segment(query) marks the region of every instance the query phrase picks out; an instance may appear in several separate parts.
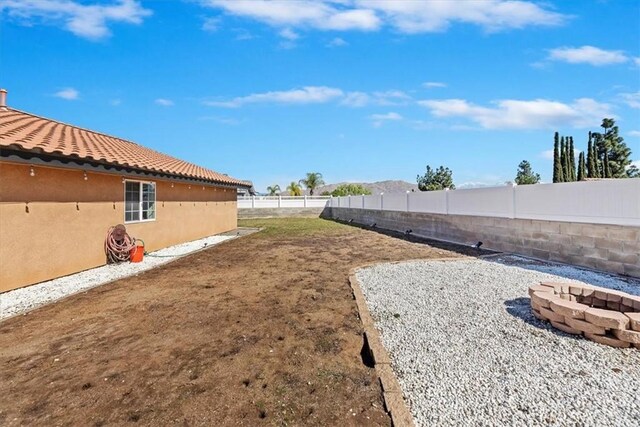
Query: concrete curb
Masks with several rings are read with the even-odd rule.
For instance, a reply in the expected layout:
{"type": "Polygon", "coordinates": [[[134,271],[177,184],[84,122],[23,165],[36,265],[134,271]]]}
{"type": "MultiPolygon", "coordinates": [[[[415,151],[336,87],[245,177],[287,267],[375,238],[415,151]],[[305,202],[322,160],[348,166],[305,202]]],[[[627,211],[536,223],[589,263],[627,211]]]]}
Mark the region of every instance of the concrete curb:
{"type": "Polygon", "coordinates": [[[383,346],[380,340],[379,334],[375,327],[374,322],[370,314],[363,294],[355,274],[357,269],[382,263],[373,263],[364,266],[351,269],[349,273],[349,280],[363,326],[366,343],[374,363],[375,368],[380,381],[383,392],[385,407],[392,420],[392,425],[396,427],[415,427],[413,418],[404,400],[402,391],[395,375],[391,367],[391,360],[386,350],[383,346]]]}

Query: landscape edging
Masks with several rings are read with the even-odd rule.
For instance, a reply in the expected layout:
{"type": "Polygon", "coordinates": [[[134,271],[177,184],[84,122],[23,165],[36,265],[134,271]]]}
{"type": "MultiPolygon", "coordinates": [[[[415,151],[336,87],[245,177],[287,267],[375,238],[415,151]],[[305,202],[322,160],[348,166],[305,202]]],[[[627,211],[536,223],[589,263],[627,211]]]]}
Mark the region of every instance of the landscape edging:
{"type": "Polygon", "coordinates": [[[363,327],[366,341],[382,388],[385,407],[391,418],[393,427],[415,427],[412,415],[404,399],[402,390],[391,366],[391,360],[381,341],[360,286],[356,276],[358,270],[382,264],[396,264],[423,261],[457,261],[475,258],[466,256],[453,257],[427,258],[393,261],[387,261],[366,263],[349,270],[349,281],[363,327]]]}
{"type": "Polygon", "coordinates": [[[374,367],[379,378],[383,393],[385,407],[391,418],[393,427],[415,427],[412,416],[404,400],[400,386],[394,373],[390,365],[390,358],[382,344],[372,318],[370,314],[363,294],[356,276],[356,272],[360,267],[350,269],[349,280],[357,306],[360,318],[363,324],[365,339],[374,362],[374,367]]]}

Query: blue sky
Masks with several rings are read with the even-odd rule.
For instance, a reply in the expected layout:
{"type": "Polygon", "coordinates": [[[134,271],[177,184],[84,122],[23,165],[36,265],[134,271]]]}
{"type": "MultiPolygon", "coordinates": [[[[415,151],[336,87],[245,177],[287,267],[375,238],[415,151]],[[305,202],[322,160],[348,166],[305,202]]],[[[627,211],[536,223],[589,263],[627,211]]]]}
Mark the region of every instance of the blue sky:
{"type": "Polygon", "coordinates": [[[585,149],[588,130],[598,130],[602,117],[615,117],[635,161],[640,161],[640,3],[636,1],[359,1],[226,1],[206,0],[144,1],[0,0],[0,86],[9,90],[9,106],[128,139],[163,152],[239,178],[253,180],[259,192],[274,183],[283,187],[311,171],[322,172],[327,182],[402,179],[411,182],[430,165],[451,167],[457,186],[498,184],[514,178],[519,161],[527,159],[546,182],[551,180],[552,162],[549,156],[555,130],[574,137],[578,149],[585,149]]]}

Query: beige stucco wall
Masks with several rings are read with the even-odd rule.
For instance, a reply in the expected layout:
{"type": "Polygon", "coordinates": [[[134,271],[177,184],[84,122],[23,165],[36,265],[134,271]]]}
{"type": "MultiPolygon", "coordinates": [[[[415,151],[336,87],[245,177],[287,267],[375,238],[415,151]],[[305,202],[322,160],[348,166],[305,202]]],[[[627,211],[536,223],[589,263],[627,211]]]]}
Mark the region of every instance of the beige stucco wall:
{"type": "MultiPolygon", "coordinates": [[[[103,246],[108,227],[124,222],[124,186],[121,176],[88,172],[88,180],[83,180],[83,171],[40,167],[33,167],[37,175],[30,177],[28,165],[0,162],[0,292],[40,282],[102,265],[106,259],[103,246]]],[[[149,180],[156,182],[156,221],[125,224],[130,235],[144,240],[147,250],[153,250],[231,230],[237,227],[237,207],[235,190],[208,186],[182,184],[154,179],[149,180]]]]}

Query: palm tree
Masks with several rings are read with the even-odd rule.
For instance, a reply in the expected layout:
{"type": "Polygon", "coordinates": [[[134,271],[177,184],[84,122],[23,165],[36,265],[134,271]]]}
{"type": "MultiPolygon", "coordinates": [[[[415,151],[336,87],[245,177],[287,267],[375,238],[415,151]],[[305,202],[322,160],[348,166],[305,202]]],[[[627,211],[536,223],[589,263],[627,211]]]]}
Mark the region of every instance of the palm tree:
{"type": "Polygon", "coordinates": [[[293,196],[301,196],[302,194],[302,189],[299,184],[293,181],[292,181],[288,187],[287,186],[287,191],[293,196]]]}
{"type": "Polygon", "coordinates": [[[313,197],[314,191],[317,187],[325,184],[322,178],[322,174],[317,172],[306,173],[307,176],[306,179],[303,179],[298,182],[309,190],[309,194],[313,197]]]}
{"type": "Polygon", "coordinates": [[[269,196],[273,196],[278,195],[276,194],[282,190],[278,184],[274,184],[276,185],[266,187],[269,194],[269,196]]]}

